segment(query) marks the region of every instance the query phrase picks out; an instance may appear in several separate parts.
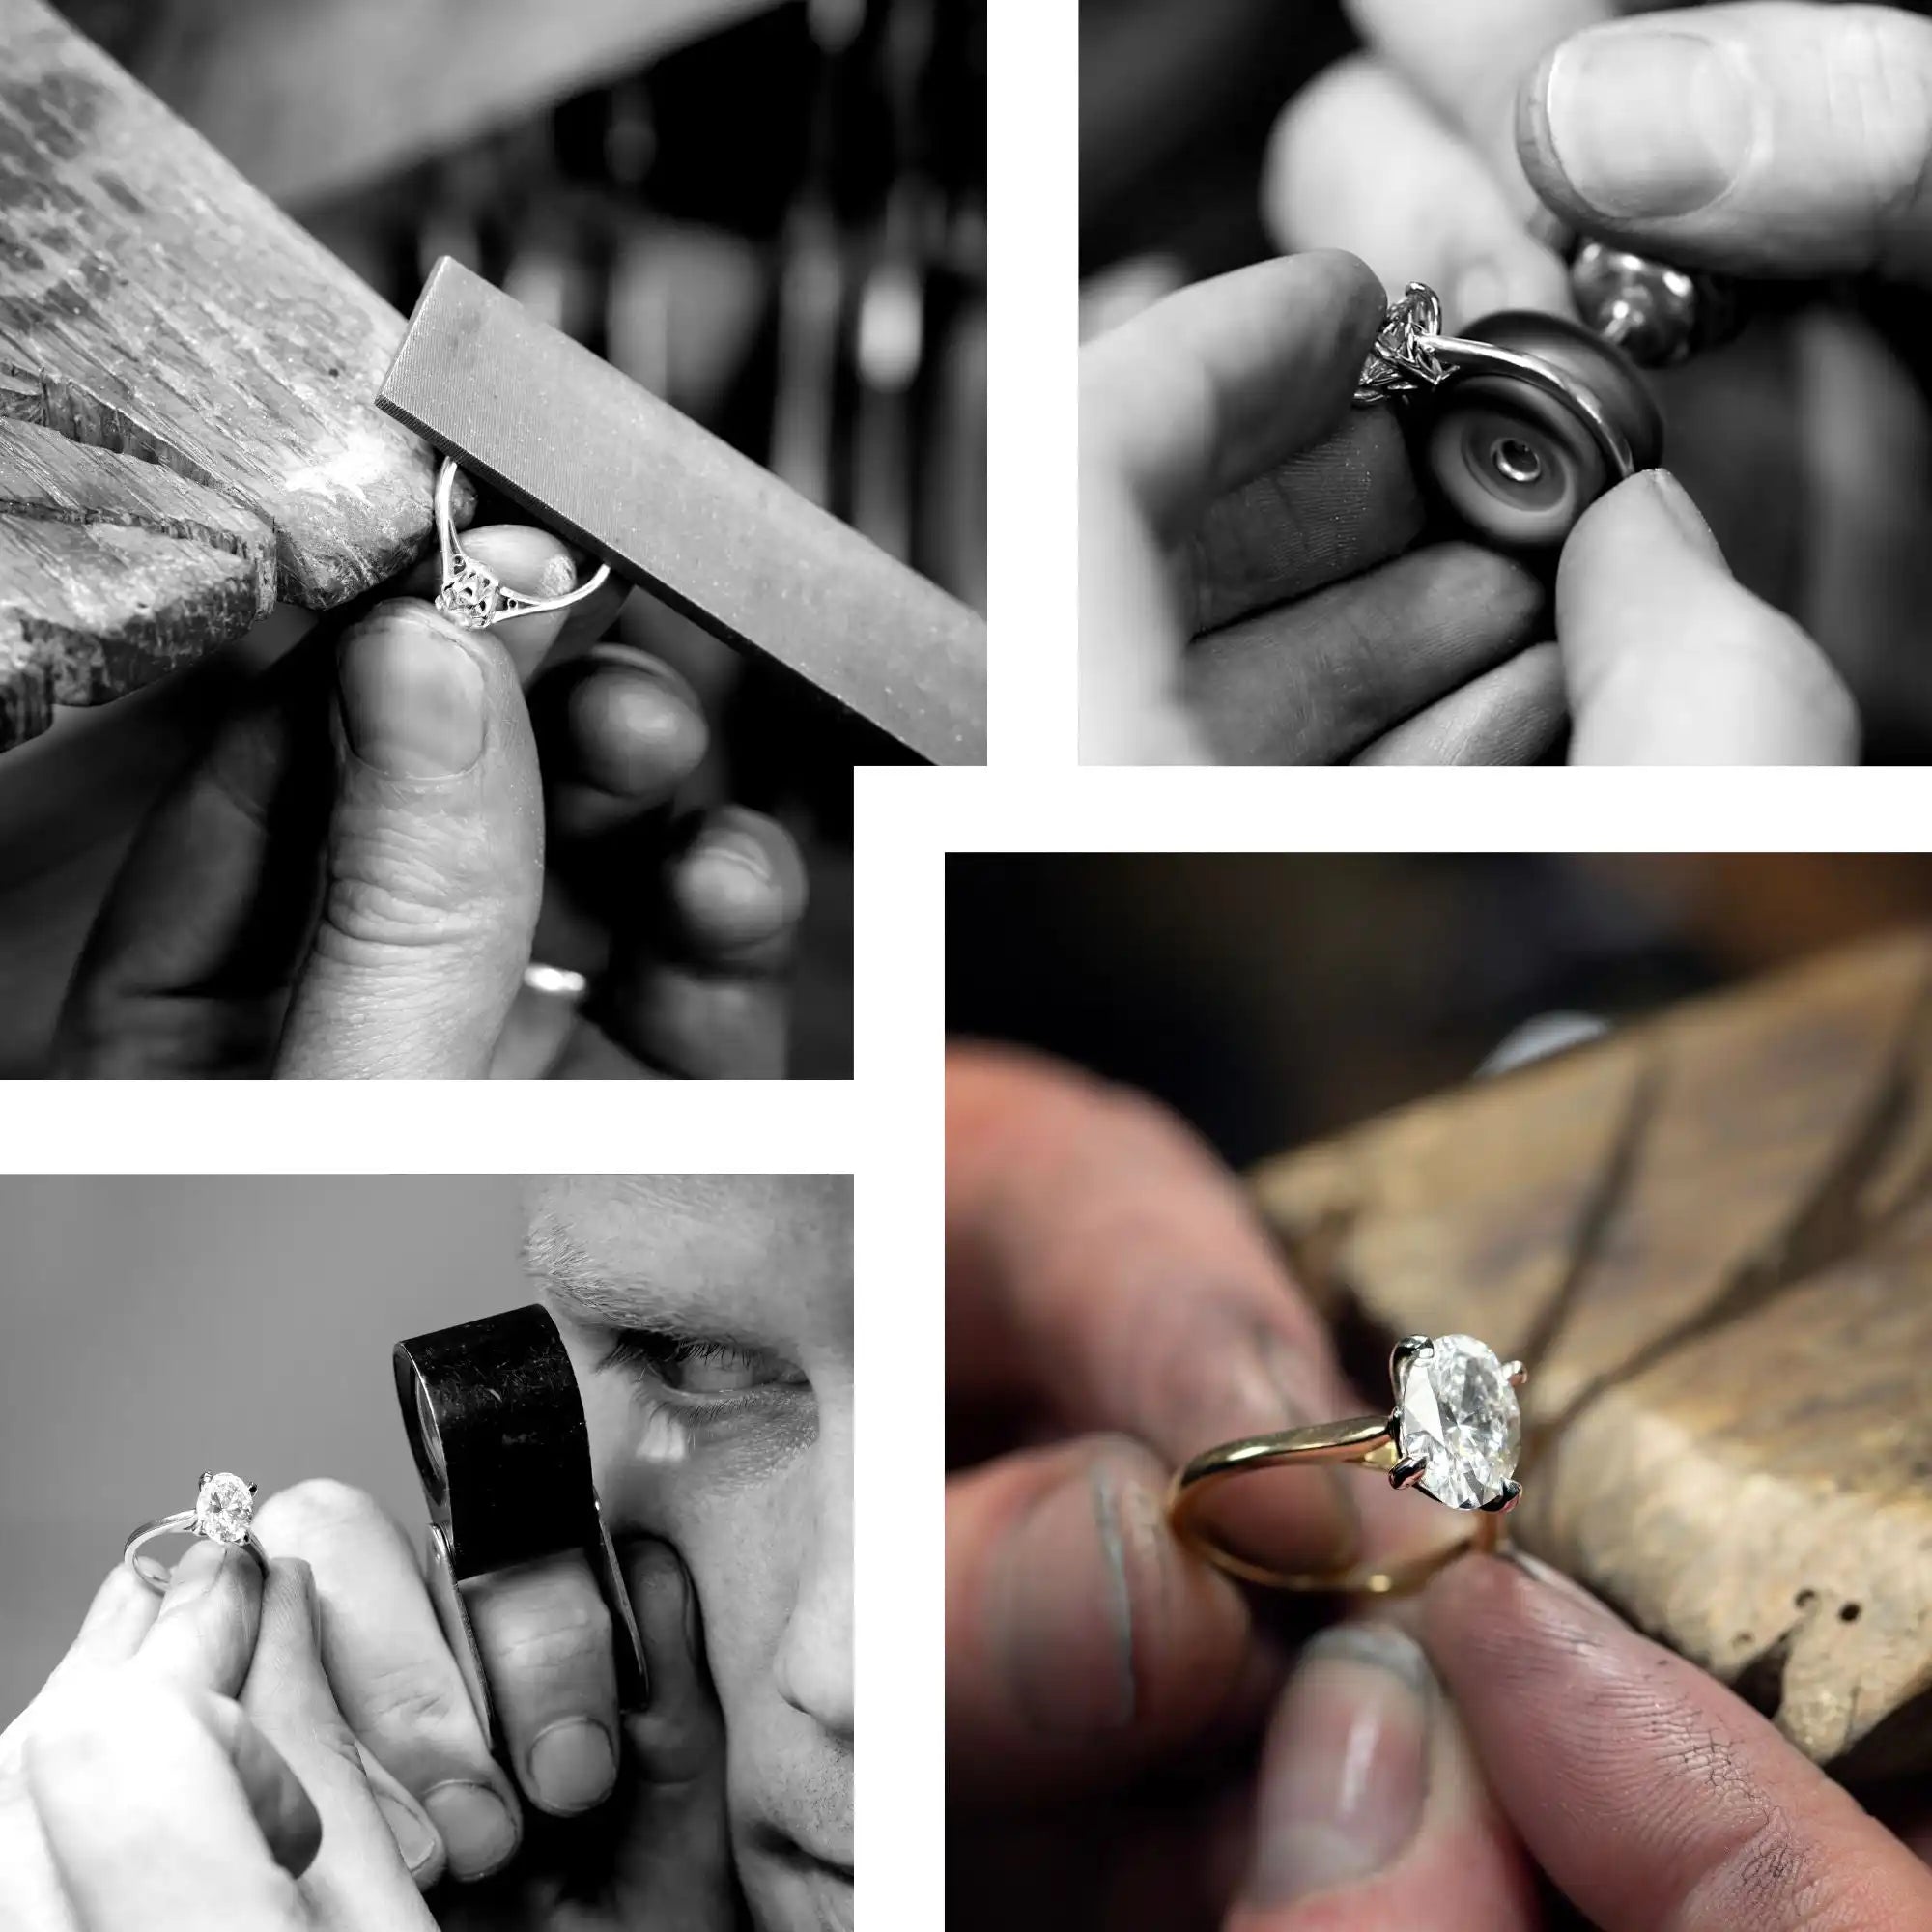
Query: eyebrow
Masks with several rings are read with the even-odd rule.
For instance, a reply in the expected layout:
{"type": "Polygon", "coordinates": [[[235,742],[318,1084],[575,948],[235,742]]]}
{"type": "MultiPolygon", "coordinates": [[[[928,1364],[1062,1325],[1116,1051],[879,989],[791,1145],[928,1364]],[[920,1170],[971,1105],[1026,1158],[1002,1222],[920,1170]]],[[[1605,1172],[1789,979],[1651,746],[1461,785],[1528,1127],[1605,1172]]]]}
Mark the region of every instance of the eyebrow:
{"type": "Polygon", "coordinates": [[[727,1325],[721,1322],[715,1309],[707,1311],[662,1281],[636,1274],[615,1273],[600,1265],[562,1226],[547,1214],[539,1213],[526,1235],[524,1246],[525,1268],[576,1313],[592,1321],[617,1328],[643,1328],[684,1340],[733,1339],[727,1325]]]}

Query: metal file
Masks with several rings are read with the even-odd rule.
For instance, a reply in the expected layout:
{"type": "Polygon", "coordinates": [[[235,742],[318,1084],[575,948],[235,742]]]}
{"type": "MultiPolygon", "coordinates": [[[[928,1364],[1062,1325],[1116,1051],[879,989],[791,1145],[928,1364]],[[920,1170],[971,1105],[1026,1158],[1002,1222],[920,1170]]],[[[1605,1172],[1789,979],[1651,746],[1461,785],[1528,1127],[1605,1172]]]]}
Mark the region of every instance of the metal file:
{"type": "Polygon", "coordinates": [[[431,274],[378,404],[544,523],[725,640],[784,667],[931,763],[984,762],[985,631],[974,612],[469,270],[445,258],[431,274]]]}

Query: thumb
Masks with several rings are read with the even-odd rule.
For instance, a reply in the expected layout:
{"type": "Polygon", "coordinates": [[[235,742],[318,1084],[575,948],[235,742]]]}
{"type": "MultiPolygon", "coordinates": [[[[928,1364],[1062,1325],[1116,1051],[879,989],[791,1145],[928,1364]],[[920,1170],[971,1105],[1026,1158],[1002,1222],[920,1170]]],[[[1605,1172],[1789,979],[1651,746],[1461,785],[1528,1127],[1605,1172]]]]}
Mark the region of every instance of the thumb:
{"type": "Polygon", "coordinates": [[[336,666],[336,792],[326,842],[326,880],[317,930],[293,992],[277,1071],[282,1077],[471,1077],[483,1074],[527,961],[541,894],[543,819],[535,745],[513,662],[490,632],[459,630],[424,603],[405,599],[384,603],[342,638],[336,666]]]}
{"type": "Polygon", "coordinates": [[[1857,761],[1858,726],[1852,700],[1823,653],[1793,620],[1745,590],[1732,577],[1707,526],[1680,485],[1664,470],[1650,470],[1630,479],[1591,505],[1568,540],[1560,561],[1556,590],[1557,627],[1574,726],[1570,760],[1576,764],[1843,764],[1857,761]]]}
{"type": "Polygon", "coordinates": [[[651,1671],[648,1706],[625,1717],[628,1775],[619,1789],[626,1819],[619,1880],[631,1922],[674,1925],[692,1932],[723,1932],[736,1923],[725,1800],[725,1753],[723,1721],[703,1654],[700,1613],[694,1587],[677,1553],[667,1544],[647,1538],[623,1552],[626,1584],[651,1671]]]}

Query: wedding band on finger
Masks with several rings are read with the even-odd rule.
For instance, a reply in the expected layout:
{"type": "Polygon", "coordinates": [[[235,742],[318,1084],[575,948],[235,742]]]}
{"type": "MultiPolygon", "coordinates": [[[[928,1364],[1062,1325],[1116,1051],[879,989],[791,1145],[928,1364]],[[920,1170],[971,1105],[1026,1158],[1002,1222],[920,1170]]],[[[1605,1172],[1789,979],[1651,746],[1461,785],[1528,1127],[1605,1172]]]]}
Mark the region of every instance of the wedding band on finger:
{"type": "Polygon", "coordinates": [[[167,1535],[189,1535],[226,1546],[246,1548],[267,1573],[270,1558],[252,1531],[255,1486],[229,1472],[202,1473],[194,1507],[145,1522],[130,1533],[124,1548],[123,1561],[154,1590],[164,1595],[171,1581],[171,1568],[141,1552],[147,1543],[167,1535]]]}
{"type": "Polygon", "coordinates": [[[609,564],[600,565],[591,577],[564,595],[547,599],[532,598],[510,587],[464,550],[453,521],[452,495],[460,468],[453,459],[445,458],[439,474],[435,495],[435,518],[440,551],[442,580],[434,601],[436,609],[461,628],[481,630],[514,618],[558,611],[582,601],[604,585],[611,575],[609,564]]]}
{"type": "Polygon", "coordinates": [[[1520,1414],[1517,1392],[1526,1378],[1520,1362],[1501,1362],[1488,1346],[1466,1335],[1406,1337],[1390,1352],[1391,1411],[1225,1442],[1192,1459],[1176,1475],[1168,1496],[1168,1521],[1179,1539],[1217,1567],[1244,1580],[1286,1590],[1381,1595],[1411,1589],[1459,1555],[1498,1547],[1502,1519],[1521,1495],[1515,1474],[1520,1444],[1520,1414]],[[1452,1510],[1476,1513],[1472,1533],[1459,1542],[1432,1547],[1405,1560],[1343,1565],[1317,1571],[1290,1570],[1240,1549],[1201,1522],[1201,1505],[1208,1493],[1238,1477],[1285,1465],[1346,1462],[1385,1473],[1392,1488],[1410,1488],[1452,1510]]]}

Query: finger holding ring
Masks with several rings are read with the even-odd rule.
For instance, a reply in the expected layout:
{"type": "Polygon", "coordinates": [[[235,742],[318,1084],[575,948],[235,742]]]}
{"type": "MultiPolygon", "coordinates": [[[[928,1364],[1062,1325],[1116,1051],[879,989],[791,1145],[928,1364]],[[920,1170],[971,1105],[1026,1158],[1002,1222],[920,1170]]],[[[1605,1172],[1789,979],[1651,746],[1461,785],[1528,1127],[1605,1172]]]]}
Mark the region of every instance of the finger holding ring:
{"type": "Polygon", "coordinates": [[[252,1531],[255,1486],[229,1472],[202,1473],[194,1507],[145,1522],[128,1535],[123,1559],[149,1587],[164,1595],[169,1585],[172,1567],[143,1553],[144,1545],[166,1535],[187,1535],[233,1547],[245,1547],[268,1574],[269,1555],[252,1531]]]}
{"type": "Polygon", "coordinates": [[[481,630],[514,618],[558,611],[581,602],[602,587],[611,575],[609,564],[600,565],[593,575],[565,595],[545,599],[528,596],[506,585],[498,576],[465,552],[453,519],[452,496],[460,466],[446,457],[440,469],[435,495],[435,518],[440,553],[442,580],[434,601],[436,610],[461,628],[481,630]]]}

